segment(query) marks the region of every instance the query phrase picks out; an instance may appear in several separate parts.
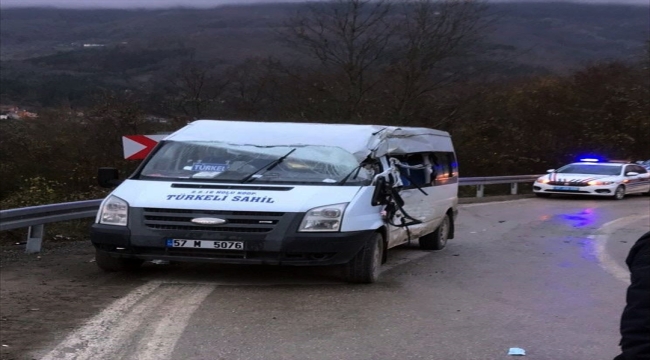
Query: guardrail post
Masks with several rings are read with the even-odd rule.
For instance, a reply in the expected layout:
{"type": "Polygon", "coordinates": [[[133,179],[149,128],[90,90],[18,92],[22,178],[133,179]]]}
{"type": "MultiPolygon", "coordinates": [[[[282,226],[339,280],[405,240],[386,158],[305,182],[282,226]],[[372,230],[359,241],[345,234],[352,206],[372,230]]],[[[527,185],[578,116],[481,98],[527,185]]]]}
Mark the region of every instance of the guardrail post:
{"type": "Polygon", "coordinates": [[[484,185],[482,184],[478,185],[477,186],[477,197],[483,197],[484,195],[484,185]]]}
{"type": "Polygon", "coordinates": [[[44,224],[39,224],[41,225],[30,226],[28,230],[28,237],[26,247],[26,253],[31,254],[40,252],[41,250],[42,239],[44,234],[44,224]]]}
{"type": "Polygon", "coordinates": [[[516,195],[518,190],[518,183],[512,183],[510,184],[511,190],[511,195],[516,195]]]}

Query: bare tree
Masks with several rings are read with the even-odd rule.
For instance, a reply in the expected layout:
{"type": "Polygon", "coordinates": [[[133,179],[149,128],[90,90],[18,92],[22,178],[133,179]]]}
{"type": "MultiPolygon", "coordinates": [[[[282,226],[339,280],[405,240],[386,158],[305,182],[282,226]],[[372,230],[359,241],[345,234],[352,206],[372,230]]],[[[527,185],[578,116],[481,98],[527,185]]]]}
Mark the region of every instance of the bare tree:
{"type": "Polygon", "coordinates": [[[399,119],[409,116],[413,111],[414,102],[436,90],[442,85],[454,81],[458,76],[457,70],[450,66],[451,61],[461,61],[467,58],[481,40],[487,23],[482,20],[487,6],[476,0],[417,0],[403,5],[401,17],[396,30],[400,37],[389,72],[391,86],[389,93],[393,103],[393,116],[399,119]]]}
{"type": "MultiPolygon", "coordinates": [[[[465,60],[480,42],[488,24],[483,20],[486,7],[481,0],[415,0],[401,3],[399,9],[387,0],[374,1],[366,0],[335,0],[308,6],[307,11],[297,15],[288,22],[284,40],[295,49],[317,61],[320,65],[320,81],[311,81],[311,85],[329,96],[323,103],[331,102],[330,108],[342,107],[344,119],[358,119],[363,116],[364,112],[378,114],[402,121],[422,109],[423,103],[435,101],[431,96],[434,91],[459,78],[458,66],[459,60],[465,60]]],[[[315,78],[304,73],[295,76],[301,80],[315,78]]]]}
{"type": "Polygon", "coordinates": [[[335,79],[333,84],[318,84],[322,91],[328,92],[331,97],[343,103],[346,118],[350,119],[356,117],[360,104],[369,91],[378,83],[370,78],[373,68],[377,66],[384,55],[393,33],[389,18],[391,7],[387,1],[353,0],[334,0],[328,2],[309,5],[306,12],[299,13],[287,22],[283,38],[289,46],[314,59],[321,65],[321,70],[325,70],[328,79],[335,79]]]}
{"type": "Polygon", "coordinates": [[[209,111],[216,107],[222,95],[229,84],[228,78],[217,75],[214,71],[212,66],[193,61],[181,65],[180,69],[168,79],[168,93],[171,104],[191,119],[196,119],[204,117],[209,111]]]}
{"type": "Polygon", "coordinates": [[[269,58],[250,58],[228,70],[231,81],[230,86],[230,95],[229,99],[230,107],[234,108],[237,116],[243,116],[249,118],[253,116],[259,116],[261,112],[271,110],[269,109],[277,100],[274,91],[278,87],[277,70],[279,64],[276,60],[269,58]]]}

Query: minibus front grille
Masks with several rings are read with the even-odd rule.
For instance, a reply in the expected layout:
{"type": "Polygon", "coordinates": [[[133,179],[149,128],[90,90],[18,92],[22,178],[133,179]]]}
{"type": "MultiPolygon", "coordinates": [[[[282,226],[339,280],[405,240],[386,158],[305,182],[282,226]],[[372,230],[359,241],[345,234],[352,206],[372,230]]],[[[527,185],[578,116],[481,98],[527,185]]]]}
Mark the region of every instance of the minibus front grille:
{"type": "Polygon", "coordinates": [[[176,209],[144,208],[143,215],[143,223],[148,228],[158,230],[171,230],[225,232],[250,233],[266,233],[273,230],[284,214],[280,212],[225,211],[221,210],[198,210],[176,209]],[[218,218],[226,221],[222,224],[211,224],[207,225],[194,223],[192,220],[197,218],[218,218]]]}

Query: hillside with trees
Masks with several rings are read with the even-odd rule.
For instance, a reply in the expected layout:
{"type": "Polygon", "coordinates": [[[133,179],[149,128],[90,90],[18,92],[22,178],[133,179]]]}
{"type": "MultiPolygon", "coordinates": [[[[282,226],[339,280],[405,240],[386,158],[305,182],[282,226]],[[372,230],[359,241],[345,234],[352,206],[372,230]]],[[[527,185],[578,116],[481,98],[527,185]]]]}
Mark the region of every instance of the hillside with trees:
{"type": "MultiPolygon", "coordinates": [[[[295,13],[309,11],[306,4],[268,4],[264,5],[229,6],[205,9],[117,10],[74,10],[70,9],[4,8],[0,11],[0,79],[3,84],[0,94],[0,103],[18,103],[36,107],[49,107],[66,100],[73,106],[88,106],[92,87],[101,87],[115,90],[152,87],[152,80],[167,77],[172,69],[180,68],[188,61],[207,62],[218,71],[241,64],[252,58],[272,58],[284,63],[305,60],[302,54],[289,47],[279,35],[295,13]]],[[[484,8],[481,12],[483,42],[472,60],[483,76],[508,77],[535,74],[565,74],[592,63],[612,60],[629,62],[637,60],[647,38],[650,18],[648,7],[627,5],[590,5],[570,3],[526,3],[480,3],[484,8]]],[[[395,3],[388,17],[397,22],[406,5],[395,3]]]]}

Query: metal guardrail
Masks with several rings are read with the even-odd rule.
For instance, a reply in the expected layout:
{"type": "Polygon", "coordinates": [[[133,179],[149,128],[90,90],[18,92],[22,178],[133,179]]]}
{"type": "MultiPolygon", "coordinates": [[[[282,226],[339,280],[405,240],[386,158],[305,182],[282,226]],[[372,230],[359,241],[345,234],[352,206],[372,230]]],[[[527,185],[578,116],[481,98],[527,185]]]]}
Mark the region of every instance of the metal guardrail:
{"type": "Polygon", "coordinates": [[[92,200],[62,203],[13,209],[5,210],[0,211],[0,231],[4,230],[8,230],[48,223],[86,218],[95,216],[102,200],[92,200]]]}
{"type": "Polygon", "coordinates": [[[28,227],[28,231],[26,249],[26,253],[33,253],[40,252],[44,230],[44,224],[72,220],[95,217],[102,199],[52,204],[5,210],[0,211],[0,231],[9,230],[28,227]]]}
{"type": "MultiPolygon", "coordinates": [[[[26,248],[26,253],[35,253],[40,252],[45,224],[73,220],[95,217],[102,199],[62,203],[4,210],[0,210],[0,231],[9,230],[28,227],[28,232],[26,248]]],[[[539,175],[518,175],[516,176],[484,177],[467,177],[459,179],[459,186],[477,186],[477,197],[484,197],[484,185],[503,184],[510,183],[512,195],[517,194],[518,188],[517,183],[534,181],[539,175]]]]}
{"type": "Polygon", "coordinates": [[[511,194],[515,195],[518,191],[518,183],[527,182],[533,182],[542,175],[517,175],[513,176],[487,177],[470,177],[460,178],[459,185],[464,186],[477,185],[477,197],[483,197],[485,185],[502,184],[509,183],[511,188],[511,194]]]}

